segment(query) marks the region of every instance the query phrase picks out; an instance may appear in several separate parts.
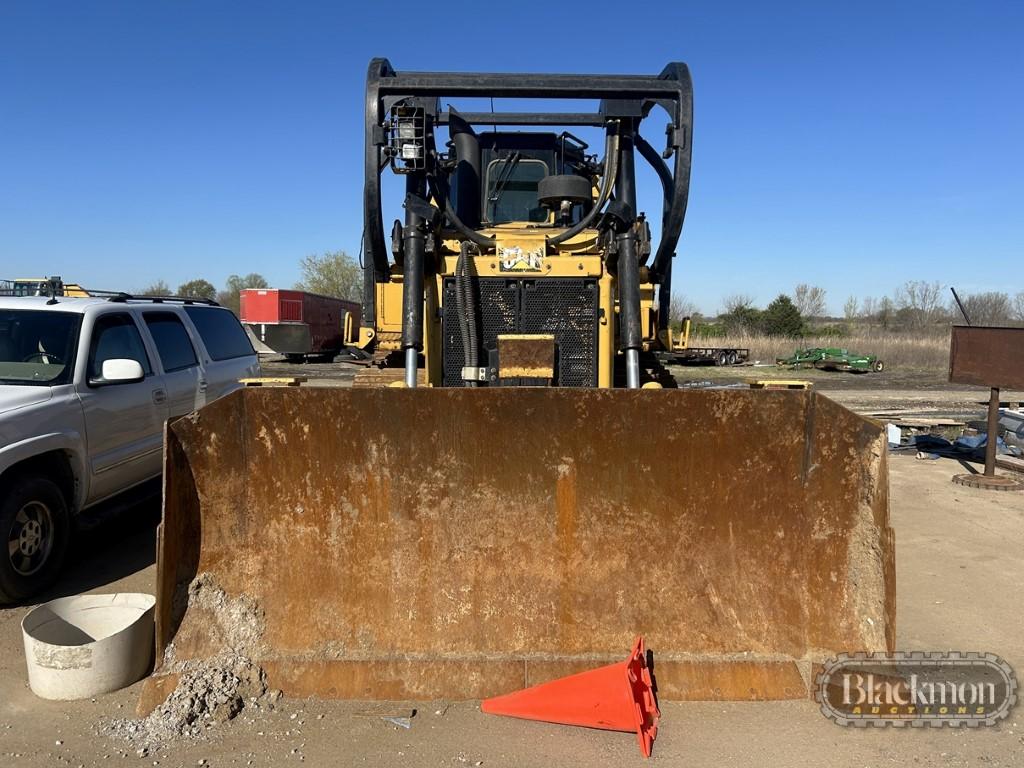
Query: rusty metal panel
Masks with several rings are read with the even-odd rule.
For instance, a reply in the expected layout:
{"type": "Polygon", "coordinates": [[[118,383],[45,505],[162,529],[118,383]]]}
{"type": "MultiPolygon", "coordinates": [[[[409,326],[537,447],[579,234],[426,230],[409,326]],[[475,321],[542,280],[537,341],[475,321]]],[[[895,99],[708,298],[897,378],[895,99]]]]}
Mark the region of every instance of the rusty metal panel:
{"type": "Polygon", "coordinates": [[[979,326],[952,326],[949,377],[951,382],[1004,389],[1024,390],[1024,328],[983,327],[979,326]]]}
{"type": "Polygon", "coordinates": [[[234,393],[167,427],[165,516],[160,530],[158,588],[158,667],[148,697],[192,659],[211,658],[231,647],[252,657],[286,695],[368,698],[476,698],[499,694],[557,673],[619,658],[637,634],[647,638],[663,698],[789,698],[806,696],[812,665],[840,651],[893,649],[895,609],[893,538],[889,525],[885,439],[879,424],[863,419],[813,391],[476,389],[321,389],[249,388],[234,393]]]}
{"type": "Polygon", "coordinates": [[[498,334],[497,339],[500,374],[501,378],[515,378],[519,377],[538,378],[550,380],[554,377],[555,347],[555,336],[551,334],[498,334]]]}

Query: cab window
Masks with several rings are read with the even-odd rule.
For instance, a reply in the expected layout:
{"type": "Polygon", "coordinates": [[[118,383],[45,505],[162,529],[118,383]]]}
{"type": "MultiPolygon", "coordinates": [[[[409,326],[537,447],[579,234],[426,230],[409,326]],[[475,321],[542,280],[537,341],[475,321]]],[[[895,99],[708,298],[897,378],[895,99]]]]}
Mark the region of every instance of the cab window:
{"type": "Polygon", "coordinates": [[[111,359],[131,359],[138,362],[147,376],[152,375],[152,367],[138,329],[131,315],[127,313],[103,314],[95,322],[92,333],[88,366],[88,379],[101,379],[103,363],[111,359]]]}
{"type": "Polygon", "coordinates": [[[547,165],[541,160],[524,158],[515,151],[509,158],[492,160],[487,167],[486,178],[485,219],[491,223],[518,222],[529,222],[542,223],[548,221],[548,211],[538,203],[538,184],[547,174],[547,165]]]}
{"type": "Polygon", "coordinates": [[[143,316],[147,327],[155,343],[164,371],[168,373],[189,368],[199,364],[187,331],[178,316],[171,312],[145,312],[143,316]]]}
{"type": "Polygon", "coordinates": [[[212,361],[220,361],[254,355],[255,351],[245,331],[233,313],[226,309],[213,307],[191,305],[185,307],[185,311],[198,332],[212,361]]]}

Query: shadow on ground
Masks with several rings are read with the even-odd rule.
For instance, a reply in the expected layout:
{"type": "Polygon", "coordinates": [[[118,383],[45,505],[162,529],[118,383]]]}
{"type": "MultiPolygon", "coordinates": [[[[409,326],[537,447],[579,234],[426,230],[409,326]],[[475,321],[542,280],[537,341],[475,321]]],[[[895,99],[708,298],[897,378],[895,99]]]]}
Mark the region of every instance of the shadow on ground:
{"type": "Polygon", "coordinates": [[[155,562],[156,548],[156,531],[162,515],[158,485],[145,491],[129,502],[101,509],[91,514],[74,536],[62,575],[54,586],[31,599],[32,604],[90,591],[117,581],[145,569],[155,562]]]}

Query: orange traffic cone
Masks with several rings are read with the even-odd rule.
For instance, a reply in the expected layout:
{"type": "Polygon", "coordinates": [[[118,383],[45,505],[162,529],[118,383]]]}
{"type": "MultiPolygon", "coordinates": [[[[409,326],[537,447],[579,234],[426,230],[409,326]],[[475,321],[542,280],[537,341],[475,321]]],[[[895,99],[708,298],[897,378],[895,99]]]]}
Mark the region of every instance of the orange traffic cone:
{"type": "Polygon", "coordinates": [[[635,732],[643,755],[648,758],[657,732],[660,713],[655,702],[651,675],[647,665],[643,637],[638,637],[627,661],[558,679],[513,693],[488,699],[480,704],[483,712],[520,718],[609,730],[635,732]]]}

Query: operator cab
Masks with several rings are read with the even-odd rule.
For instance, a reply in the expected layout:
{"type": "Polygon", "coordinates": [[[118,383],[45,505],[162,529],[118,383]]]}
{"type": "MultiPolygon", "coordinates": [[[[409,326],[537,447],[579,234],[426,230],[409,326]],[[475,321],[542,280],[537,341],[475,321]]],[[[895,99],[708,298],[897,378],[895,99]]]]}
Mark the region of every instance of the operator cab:
{"type": "Polygon", "coordinates": [[[479,135],[481,181],[479,185],[466,186],[461,176],[469,173],[464,166],[457,167],[452,177],[449,196],[454,207],[459,210],[458,190],[479,196],[480,223],[483,227],[516,222],[542,226],[567,226],[580,221],[592,205],[591,185],[595,167],[594,160],[585,154],[588,144],[569,133],[503,132],[490,132],[479,135]],[[574,185],[577,193],[568,206],[562,206],[563,199],[554,200],[542,194],[546,188],[566,176],[574,177],[568,184],[574,185]],[[474,193],[471,186],[479,186],[474,193]]]}

